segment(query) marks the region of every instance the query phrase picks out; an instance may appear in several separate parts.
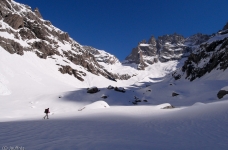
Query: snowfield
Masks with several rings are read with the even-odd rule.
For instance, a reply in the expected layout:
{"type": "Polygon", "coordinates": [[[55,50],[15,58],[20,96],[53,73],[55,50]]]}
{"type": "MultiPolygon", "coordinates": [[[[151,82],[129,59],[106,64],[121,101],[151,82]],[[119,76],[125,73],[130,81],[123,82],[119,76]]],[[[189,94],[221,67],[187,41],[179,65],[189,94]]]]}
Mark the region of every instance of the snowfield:
{"type": "MultiPolygon", "coordinates": [[[[228,86],[228,81],[226,80],[227,72],[220,73],[217,79],[218,72],[212,72],[211,74],[192,82],[187,81],[183,79],[175,81],[171,76],[171,72],[180,67],[184,60],[179,62],[175,61],[171,61],[166,63],[157,63],[149,67],[144,71],[139,71],[129,66],[124,66],[120,64],[102,66],[117,73],[121,70],[121,73],[128,73],[134,75],[131,79],[124,81],[118,80],[115,82],[107,79],[101,76],[97,76],[88,72],[83,83],[72,76],[59,73],[57,64],[61,64],[66,63],[56,56],[55,59],[47,58],[46,60],[38,58],[33,52],[27,52],[22,56],[10,54],[0,47],[0,146],[14,147],[17,146],[35,150],[46,149],[52,150],[69,149],[141,149],[227,149],[228,145],[228,105],[227,96],[224,96],[220,101],[217,97],[218,90],[228,86]],[[99,92],[92,94],[87,93],[87,88],[94,86],[98,87],[99,92]],[[110,85],[126,89],[125,93],[119,92],[112,89],[106,89],[110,85]],[[49,120],[44,120],[44,108],[50,108],[49,120]],[[162,109],[171,105],[176,108],[171,109],[162,109]],[[100,98],[104,95],[108,97],[105,99],[100,98]],[[176,96],[172,96],[174,93],[180,94],[176,96]],[[136,105],[132,104],[137,100],[136,105]]],[[[81,67],[70,63],[71,67],[80,70],[81,67]]]]}
{"type": "Polygon", "coordinates": [[[1,133],[0,142],[5,146],[22,146],[26,149],[95,149],[178,149],[226,149],[228,141],[227,135],[228,131],[227,127],[228,123],[228,104],[226,100],[222,102],[218,102],[202,105],[196,105],[185,108],[181,108],[170,110],[162,110],[154,106],[114,106],[108,109],[83,111],[73,114],[63,114],[58,117],[51,116],[49,120],[32,119],[30,120],[4,122],[0,123],[1,129],[1,133]]]}

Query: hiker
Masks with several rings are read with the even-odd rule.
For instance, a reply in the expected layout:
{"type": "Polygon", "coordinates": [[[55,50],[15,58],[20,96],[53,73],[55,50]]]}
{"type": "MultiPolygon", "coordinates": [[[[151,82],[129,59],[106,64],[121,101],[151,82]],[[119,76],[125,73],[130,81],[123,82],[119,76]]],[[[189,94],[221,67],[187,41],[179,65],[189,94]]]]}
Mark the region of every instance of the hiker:
{"type": "Polygon", "coordinates": [[[45,120],[46,116],[48,120],[49,118],[48,117],[48,113],[50,113],[49,108],[46,108],[48,109],[44,109],[46,110],[43,112],[47,114],[43,117],[45,120]]]}

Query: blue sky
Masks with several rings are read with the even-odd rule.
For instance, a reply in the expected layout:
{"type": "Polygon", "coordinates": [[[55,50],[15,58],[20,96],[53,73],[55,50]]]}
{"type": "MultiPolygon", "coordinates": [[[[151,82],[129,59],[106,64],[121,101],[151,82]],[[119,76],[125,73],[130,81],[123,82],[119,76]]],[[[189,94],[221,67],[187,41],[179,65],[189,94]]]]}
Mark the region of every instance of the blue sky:
{"type": "Polygon", "coordinates": [[[87,45],[104,50],[114,55],[121,60],[124,60],[126,56],[130,54],[132,48],[137,46],[138,42],[144,39],[148,40],[152,35],[156,37],[167,34],[177,33],[187,37],[196,33],[212,34],[223,28],[223,27],[228,21],[228,0],[16,0],[17,2],[29,5],[33,8],[38,7],[44,19],[51,21],[53,25],[68,33],[76,41],[83,45],[87,45]]]}

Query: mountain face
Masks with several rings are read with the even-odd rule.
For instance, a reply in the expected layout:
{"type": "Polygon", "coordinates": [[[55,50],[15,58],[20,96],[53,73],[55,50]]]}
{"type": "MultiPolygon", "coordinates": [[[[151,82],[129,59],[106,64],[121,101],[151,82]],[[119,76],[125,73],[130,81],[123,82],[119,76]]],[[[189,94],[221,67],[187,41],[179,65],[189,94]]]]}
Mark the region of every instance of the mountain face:
{"type": "Polygon", "coordinates": [[[126,57],[127,63],[134,63],[139,64],[138,67],[139,70],[142,70],[149,65],[146,64],[152,64],[158,61],[156,54],[157,54],[157,50],[156,41],[154,37],[152,36],[147,43],[146,39],[140,42],[139,42],[137,47],[132,49],[132,51],[130,55],[126,57]]]}
{"type": "Polygon", "coordinates": [[[89,46],[83,46],[84,49],[88,51],[92,54],[93,54],[93,55],[98,63],[100,62],[104,62],[103,63],[112,65],[115,64],[120,63],[118,59],[118,58],[115,57],[115,56],[108,53],[102,50],[99,50],[93,47],[89,46]]]}
{"type": "Polygon", "coordinates": [[[64,74],[67,73],[74,76],[79,80],[83,81],[87,71],[93,74],[97,75],[101,75],[109,79],[121,79],[125,80],[130,78],[130,76],[125,74],[124,75],[114,74],[102,68],[98,61],[102,61],[108,64],[118,63],[118,60],[114,56],[105,52],[102,53],[91,48],[85,47],[81,45],[70,37],[68,33],[64,32],[52,25],[50,21],[44,20],[37,7],[33,12],[30,6],[17,3],[12,0],[0,0],[0,46],[2,47],[11,54],[15,54],[22,55],[27,52],[33,52],[42,59],[53,59],[53,56],[61,56],[65,62],[69,62],[75,65],[78,65],[83,67],[85,71],[79,71],[75,69],[69,64],[62,65],[58,64],[59,66],[59,71],[64,74]]]}
{"type": "MultiPolygon", "coordinates": [[[[50,21],[44,20],[38,8],[32,10],[29,6],[17,3],[12,0],[0,0],[0,46],[5,50],[11,54],[23,55],[28,52],[31,52],[37,55],[40,59],[58,59],[55,57],[61,58],[61,64],[57,63],[55,64],[58,68],[59,73],[72,75],[80,81],[84,81],[89,72],[98,76],[100,75],[108,79],[115,81],[115,79],[123,80],[127,80],[136,75],[135,71],[130,71],[130,76],[126,70],[124,75],[118,72],[125,69],[121,68],[116,69],[112,65],[121,64],[116,57],[104,51],[88,46],[83,46],[71,38],[68,33],[64,32],[52,25],[50,21]],[[76,66],[80,66],[83,70],[78,70],[76,66]]],[[[184,57],[188,57],[181,69],[173,73],[173,77],[176,79],[185,78],[192,81],[205,75],[216,69],[219,70],[226,70],[228,65],[227,61],[228,57],[227,51],[228,40],[228,22],[222,30],[210,37],[199,33],[186,38],[181,35],[177,34],[159,36],[157,39],[152,36],[148,41],[144,40],[138,43],[137,47],[133,48],[131,54],[127,56],[124,63],[136,63],[138,70],[144,70],[146,67],[158,62],[168,62],[171,60],[178,60],[184,57]]]]}
{"type": "Polygon", "coordinates": [[[185,38],[181,35],[174,33],[176,34],[159,36],[157,40],[152,36],[148,41],[144,40],[138,44],[137,48],[133,48],[133,49],[130,55],[126,57],[125,62],[126,63],[134,63],[138,64],[138,69],[140,70],[144,70],[147,66],[152,64],[158,62],[158,60],[162,62],[166,62],[172,60],[178,60],[182,58],[182,57],[186,57],[198,46],[202,43],[208,40],[209,36],[207,35],[200,34],[196,34],[190,37],[186,38],[185,38]]]}
{"type": "Polygon", "coordinates": [[[213,71],[219,71],[220,69],[220,73],[224,72],[228,67],[228,33],[227,24],[226,24],[223,29],[211,37],[210,38],[209,40],[204,43],[203,43],[192,52],[181,68],[173,73],[173,77],[177,80],[181,78],[183,78],[187,79],[191,81],[195,80],[196,78],[200,78],[206,74],[208,73],[208,74],[212,72],[213,71]]]}

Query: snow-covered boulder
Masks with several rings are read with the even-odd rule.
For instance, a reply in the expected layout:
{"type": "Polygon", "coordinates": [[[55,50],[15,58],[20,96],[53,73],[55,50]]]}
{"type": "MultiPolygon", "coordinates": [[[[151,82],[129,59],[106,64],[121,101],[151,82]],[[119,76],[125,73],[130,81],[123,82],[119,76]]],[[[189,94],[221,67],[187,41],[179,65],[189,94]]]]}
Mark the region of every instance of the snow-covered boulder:
{"type": "Polygon", "coordinates": [[[159,109],[168,109],[175,108],[175,107],[168,103],[164,103],[164,104],[157,105],[156,107],[159,109]]]}
{"type": "Polygon", "coordinates": [[[88,105],[85,106],[79,109],[78,111],[81,111],[85,109],[99,109],[106,108],[110,108],[110,107],[105,101],[101,100],[99,101],[97,101],[88,105]]]}
{"type": "Polygon", "coordinates": [[[199,106],[206,105],[204,103],[200,102],[197,102],[191,106],[199,106]]]}

